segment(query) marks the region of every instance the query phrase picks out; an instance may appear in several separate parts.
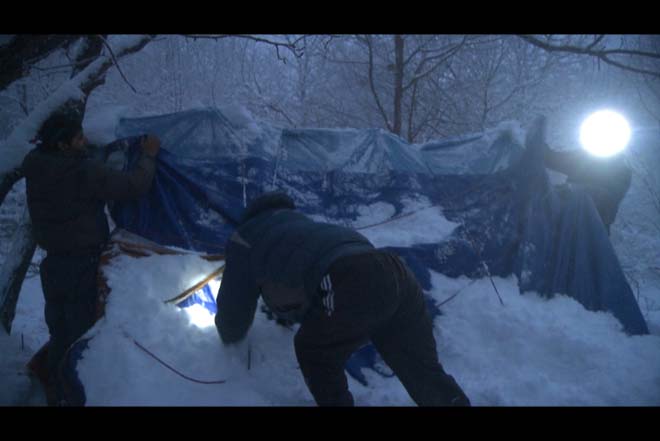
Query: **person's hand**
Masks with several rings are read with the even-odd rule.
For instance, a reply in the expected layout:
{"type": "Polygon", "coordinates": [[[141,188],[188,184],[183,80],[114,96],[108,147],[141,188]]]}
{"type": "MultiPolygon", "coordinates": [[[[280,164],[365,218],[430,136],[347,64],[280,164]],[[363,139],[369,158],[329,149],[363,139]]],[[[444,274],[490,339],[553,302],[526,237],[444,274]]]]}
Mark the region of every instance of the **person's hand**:
{"type": "Polygon", "coordinates": [[[142,148],[146,154],[152,157],[156,157],[160,149],[160,140],[156,135],[150,134],[143,139],[142,144],[142,148]]]}

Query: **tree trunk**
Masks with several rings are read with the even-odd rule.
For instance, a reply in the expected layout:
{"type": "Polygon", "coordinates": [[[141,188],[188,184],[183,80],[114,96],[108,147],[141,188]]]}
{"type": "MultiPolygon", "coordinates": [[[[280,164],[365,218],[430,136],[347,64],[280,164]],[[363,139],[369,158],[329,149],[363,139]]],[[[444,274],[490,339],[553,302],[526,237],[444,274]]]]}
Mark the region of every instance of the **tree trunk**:
{"type": "Polygon", "coordinates": [[[11,331],[11,326],[15,315],[16,307],[24,278],[36,248],[36,243],[33,237],[30,219],[28,211],[26,207],[14,235],[12,244],[5,259],[5,263],[0,271],[0,320],[8,335],[11,331]]]}
{"type": "Polygon", "coordinates": [[[400,35],[394,35],[395,51],[395,64],[394,68],[395,70],[394,75],[395,79],[394,90],[394,110],[393,133],[401,136],[402,122],[402,108],[404,65],[404,38],[400,35]]]}

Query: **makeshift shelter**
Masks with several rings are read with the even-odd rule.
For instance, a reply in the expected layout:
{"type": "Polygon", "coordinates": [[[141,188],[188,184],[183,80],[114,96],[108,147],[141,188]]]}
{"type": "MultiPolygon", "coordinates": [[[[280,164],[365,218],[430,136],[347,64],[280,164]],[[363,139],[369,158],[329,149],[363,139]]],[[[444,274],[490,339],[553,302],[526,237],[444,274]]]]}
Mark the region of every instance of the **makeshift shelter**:
{"type": "MultiPolygon", "coordinates": [[[[248,201],[266,191],[281,190],[288,193],[301,211],[316,219],[350,226],[359,230],[374,226],[360,223],[361,212],[369,207],[385,207],[382,223],[408,216],[409,200],[441,209],[445,217],[457,226],[445,241],[391,248],[405,258],[425,289],[430,289],[430,269],[454,278],[463,275],[473,278],[517,275],[521,293],[531,290],[550,297],[556,293],[568,294],[590,310],[611,312],[629,334],[648,334],[648,329],[591,198],[578,185],[559,190],[551,185],[542,161],[541,132],[529,132],[525,143],[520,129],[512,125],[481,133],[413,146],[392,134],[376,129],[287,129],[256,121],[244,113],[215,109],[199,109],[167,115],[121,120],[116,132],[118,139],[107,147],[106,161],[126,170],[136,159],[142,134],[155,133],[163,141],[154,184],[148,196],[138,201],[111,204],[110,214],[118,227],[160,245],[207,254],[224,254],[225,243],[248,201]]],[[[371,345],[356,353],[347,364],[348,373],[365,384],[364,368],[370,368],[388,376],[371,345]]],[[[429,309],[434,316],[442,312],[429,298],[429,309]]]]}

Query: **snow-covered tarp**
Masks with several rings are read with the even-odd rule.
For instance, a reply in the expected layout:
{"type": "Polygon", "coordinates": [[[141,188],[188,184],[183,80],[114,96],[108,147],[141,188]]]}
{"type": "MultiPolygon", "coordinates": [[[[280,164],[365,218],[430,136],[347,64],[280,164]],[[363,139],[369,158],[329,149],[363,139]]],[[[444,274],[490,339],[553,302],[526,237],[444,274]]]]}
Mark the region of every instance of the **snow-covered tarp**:
{"type": "Polygon", "coordinates": [[[350,226],[359,230],[378,227],[363,224],[360,219],[366,212],[379,212],[383,223],[426,209],[439,208],[447,220],[457,225],[448,237],[438,238],[426,231],[413,246],[392,247],[405,257],[425,288],[430,288],[430,269],[452,277],[464,275],[472,277],[517,275],[522,292],[532,290],[542,294],[567,293],[589,309],[613,312],[630,334],[648,334],[648,329],[591,199],[579,185],[561,193],[551,186],[542,161],[540,133],[531,133],[525,146],[519,129],[511,125],[484,133],[414,146],[383,130],[282,129],[254,121],[245,114],[206,109],[161,116],[121,120],[117,130],[118,141],[109,150],[128,153],[124,168],[137,158],[137,136],[155,132],[163,141],[154,185],[147,199],[113,205],[111,212],[117,226],[159,243],[210,253],[220,253],[247,201],[268,190],[283,190],[293,198],[300,210],[316,219],[350,226]]]}

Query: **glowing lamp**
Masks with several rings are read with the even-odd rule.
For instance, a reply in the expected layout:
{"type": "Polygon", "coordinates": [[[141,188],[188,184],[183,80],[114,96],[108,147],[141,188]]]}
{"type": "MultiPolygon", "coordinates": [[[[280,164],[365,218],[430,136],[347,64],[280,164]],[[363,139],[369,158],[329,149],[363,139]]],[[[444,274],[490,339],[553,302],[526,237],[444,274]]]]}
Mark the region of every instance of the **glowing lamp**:
{"type": "Polygon", "coordinates": [[[609,110],[602,110],[592,114],[585,119],[580,129],[580,141],[584,149],[595,156],[602,157],[607,157],[612,156],[624,150],[629,142],[631,134],[631,130],[629,125],[625,118],[619,113],[609,110]]]}

